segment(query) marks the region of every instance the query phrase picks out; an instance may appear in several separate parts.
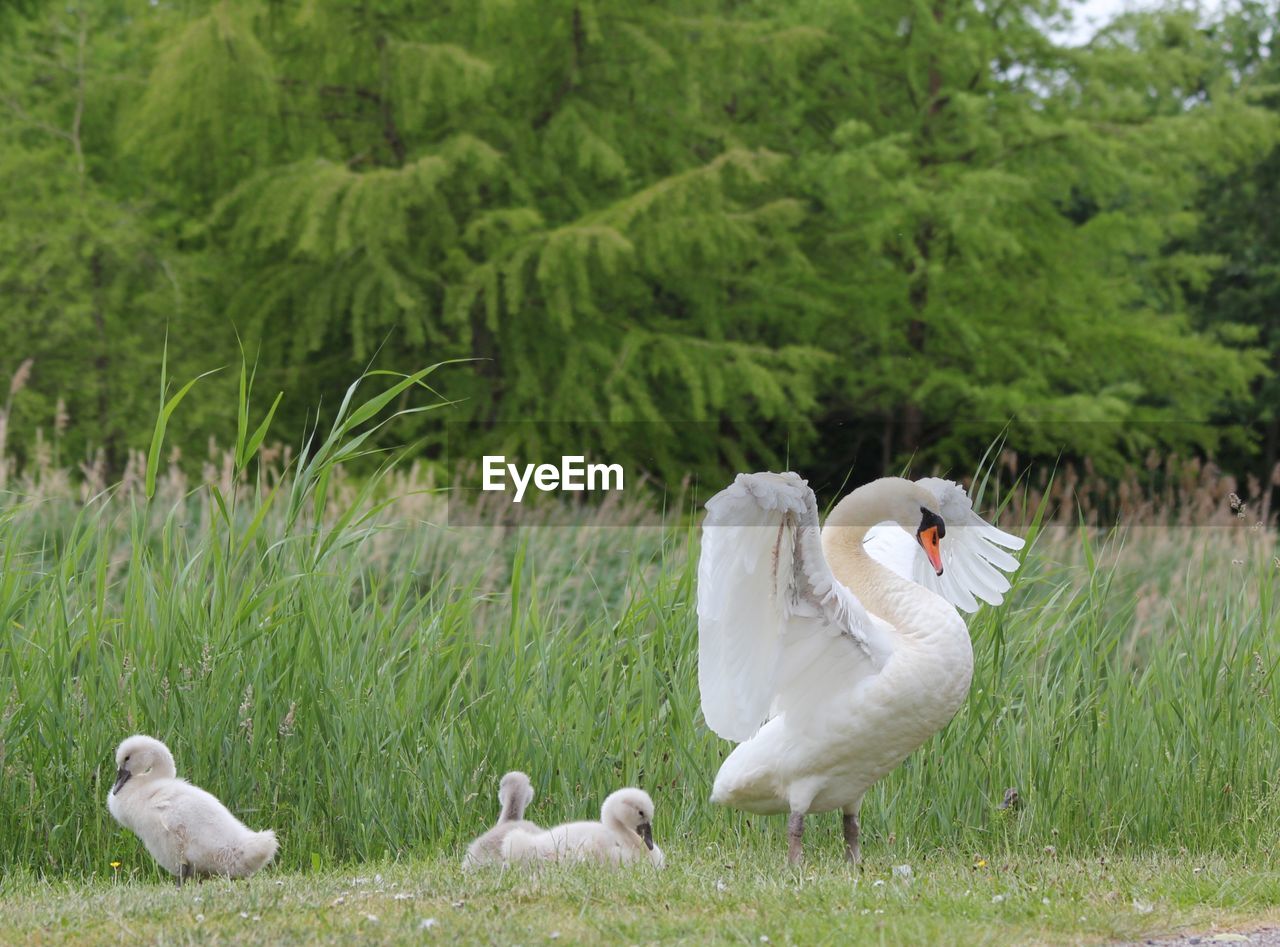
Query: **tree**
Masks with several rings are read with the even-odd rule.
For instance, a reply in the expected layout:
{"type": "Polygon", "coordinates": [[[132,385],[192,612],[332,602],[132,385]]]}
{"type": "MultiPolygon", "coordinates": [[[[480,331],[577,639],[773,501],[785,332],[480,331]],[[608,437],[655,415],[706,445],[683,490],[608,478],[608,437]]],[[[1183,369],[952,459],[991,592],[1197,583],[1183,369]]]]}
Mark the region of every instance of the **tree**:
{"type": "MultiPolygon", "coordinates": [[[[1254,161],[1217,176],[1206,189],[1201,204],[1201,226],[1186,242],[1194,252],[1213,254],[1223,262],[1210,278],[1191,287],[1198,320],[1209,329],[1240,334],[1268,352],[1268,373],[1256,378],[1248,394],[1223,405],[1223,414],[1259,433],[1261,452],[1257,461],[1237,457],[1237,469],[1252,469],[1260,485],[1277,486],[1274,479],[1280,457],[1280,320],[1280,223],[1274,209],[1280,205],[1280,148],[1275,147],[1254,161]]],[[[1280,115],[1280,96],[1275,93],[1280,74],[1275,26],[1280,9],[1273,3],[1244,3],[1207,32],[1223,51],[1221,72],[1225,80],[1276,115],[1280,115]]],[[[1274,489],[1264,489],[1266,498],[1274,496],[1274,489]]],[[[1270,507],[1264,499],[1263,513],[1270,507]]]]}
{"type": "Polygon", "coordinates": [[[208,240],[233,274],[222,302],[292,394],[319,394],[343,381],[365,359],[396,366],[447,357],[476,360],[449,383],[457,418],[482,430],[507,421],[490,439],[517,450],[550,452],[589,442],[604,451],[647,452],[649,466],[668,475],[736,453],[759,419],[805,417],[816,403],[809,363],[822,357],[799,337],[776,347],[759,343],[760,326],[776,319],[769,276],[801,261],[792,238],[803,209],[778,191],[779,156],[716,138],[691,90],[698,80],[688,39],[656,12],[606,13],[586,3],[515,3],[423,16],[408,4],[310,3],[294,14],[222,2],[185,26],[155,67],[127,141],[156,174],[181,183],[173,198],[191,215],[210,207],[208,240]],[[668,424],[678,421],[727,421],[710,443],[674,436],[668,424]],[[535,430],[518,423],[531,418],[564,423],[535,430]],[[639,100],[639,90],[655,98],[652,112],[639,100]]]}
{"type": "MultiPolygon", "coordinates": [[[[1027,422],[1012,438],[1026,451],[1125,457],[1149,446],[1214,448],[1213,431],[1183,426],[1250,398],[1264,360],[1232,319],[1194,320],[1186,296],[1207,284],[1222,257],[1190,243],[1202,181],[1253,162],[1274,140],[1274,117],[1240,93],[1217,41],[1180,12],[1123,17],[1083,48],[1062,48],[1045,29],[1064,14],[1053,0],[996,4],[959,0],[770,4],[661,1],[627,8],[581,0],[481,0],[445,12],[400,0],[382,2],[205,0],[179,5],[118,0],[83,11],[46,2],[5,44],[23,64],[4,85],[9,111],[26,119],[0,131],[0,172],[17,198],[0,211],[0,286],[21,302],[0,319],[46,368],[20,400],[20,428],[48,422],[56,396],[73,392],[81,442],[109,437],[117,450],[145,439],[156,365],[168,326],[172,374],[189,376],[237,360],[240,340],[257,360],[259,385],[288,392],[277,428],[295,438],[365,365],[403,370],[444,359],[463,360],[439,378],[471,455],[494,449],[535,457],[589,449],[671,481],[690,473],[718,483],[728,470],[787,463],[835,477],[856,461],[871,475],[916,452],[924,463],[967,464],[992,435],[956,421],[1027,422]]],[[[174,437],[189,444],[210,419],[198,402],[175,419],[174,437]]],[[[439,422],[421,420],[424,451],[441,456],[439,422]]],[[[209,401],[231,391],[231,375],[206,381],[209,401]]]]}
{"type": "Polygon", "coordinates": [[[1195,98],[1197,84],[1219,58],[1184,13],[1136,15],[1119,20],[1083,48],[1060,48],[1045,33],[1060,8],[1052,3],[990,4],[938,1],[840,8],[798,4],[791,14],[797,22],[820,23],[828,39],[802,67],[816,100],[781,135],[803,143],[814,210],[807,249],[843,310],[823,332],[841,356],[840,398],[829,414],[878,421],[883,464],[921,450],[929,459],[953,463],[973,457],[1010,418],[1025,422],[1010,437],[1026,452],[1066,450],[1105,456],[1133,456],[1151,446],[1187,447],[1188,437],[1211,438],[1212,432],[1168,422],[1204,421],[1223,397],[1240,397],[1261,368],[1257,352],[1242,351],[1232,330],[1193,332],[1180,286],[1203,278],[1216,261],[1211,255],[1167,251],[1170,242],[1194,229],[1194,204],[1203,175],[1259,152],[1275,134],[1269,116],[1220,87],[1212,100],[1195,98]],[[957,418],[991,422],[974,430],[956,426],[957,418]]]}
{"type": "MultiPolygon", "coordinates": [[[[53,427],[56,403],[61,400],[72,425],[64,463],[101,447],[112,465],[122,463],[124,448],[148,425],[155,401],[151,381],[157,375],[166,319],[186,308],[181,288],[184,261],[151,234],[144,208],[120,185],[113,125],[124,83],[114,69],[126,52],[121,40],[126,21],[122,4],[67,7],[52,4],[34,20],[19,24],[12,44],[21,49],[0,81],[0,171],[0,296],[7,301],[2,319],[6,346],[0,358],[0,374],[9,375],[23,359],[33,359],[32,381],[14,402],[14,428],[29,435],[36,426],[53,427]]],[[[9,441],[22,449],[24,438],[9,441]]]]}

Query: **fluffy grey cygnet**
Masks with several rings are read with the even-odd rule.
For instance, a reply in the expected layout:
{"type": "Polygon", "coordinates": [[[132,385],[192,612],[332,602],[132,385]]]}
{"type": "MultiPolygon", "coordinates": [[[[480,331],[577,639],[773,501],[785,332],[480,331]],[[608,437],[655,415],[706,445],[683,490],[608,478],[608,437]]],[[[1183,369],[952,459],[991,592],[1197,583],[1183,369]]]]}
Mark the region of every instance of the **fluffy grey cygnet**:
{"type": "Polygon", "coordinates": [[[534,791],[528,776],[522,772],[512,771],[503,776],[498,790],[499,814],[497,823],[469,845],[463,861],[464,869],[502,862],[502,845],[508,834],[516,829],[534,833],[541,832],[540,827],[534,823],[523,819],[524,812],[534,797],[534,791]]]}
{"type": "Polygon", "coordinates": [[[542,832],[512,830],[502,844],[502,857],[509,862],[562,861],[594,861],[607,864],[620,864],[645,861],[662,868],[665,858],[652,837],[653,800],[639,788],[625,788],[612,793],[602,805],[600,822],[583,821],[563,824],[542,832]]]}
{"type": "Polygon", "coordinates": [[[218,875],[233,878],[248,877],[264,866],[276,853],[278,844],[273,830],[254,832],[241,823],[215,796],[177,777],[173,756],[164,744],[149,736],[135,734],[122,742],[116,752],[117,776],[107,802],[110,814],[123,826],[136,834],[159,864],[174,875],[180,886],[187,878],[218,875]]]}

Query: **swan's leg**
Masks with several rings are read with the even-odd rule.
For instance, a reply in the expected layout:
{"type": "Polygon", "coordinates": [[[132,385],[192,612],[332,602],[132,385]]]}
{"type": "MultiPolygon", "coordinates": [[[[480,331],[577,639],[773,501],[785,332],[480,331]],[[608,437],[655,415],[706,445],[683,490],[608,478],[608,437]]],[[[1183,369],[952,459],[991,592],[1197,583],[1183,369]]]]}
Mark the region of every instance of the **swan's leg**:
{"type": "Polygon", "coordinates": [[[181,888],[185,881],[192,877],[193,872],[190,864],[185,862],[179,865],[179,870],[176,877],[176,885],[181,888]]]}
{"type": "Polygon", "coordinates": [[[845,843],[845,854],[847,861],[851,864],[856,864],[860,862],[860,831],[857,810],[852,812],[845,810],[843,814],[843,831],[845,843]]]}
{"type": "Polygon", "coordinates": [[[788,822],[788,864],[793,865],[800,865],[803,860],[803,835],[805,814],[801,812],[793,812],[790,816],[788,822]]]}

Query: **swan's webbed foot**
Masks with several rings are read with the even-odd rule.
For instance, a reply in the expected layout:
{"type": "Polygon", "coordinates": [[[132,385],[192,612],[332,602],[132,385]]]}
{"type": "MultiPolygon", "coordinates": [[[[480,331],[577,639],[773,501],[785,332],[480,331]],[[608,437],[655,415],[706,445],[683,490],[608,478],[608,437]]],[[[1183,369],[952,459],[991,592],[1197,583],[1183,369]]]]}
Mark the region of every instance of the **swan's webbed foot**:
{"type": "Polygon", "coordinates": [[[788,865],[799,866],[803,861],[803,849],[804,813],[795,812],[790,815],[788,822],[788,865]]]}
{"type": "Polygon", "coordinates": [[[844,812],[843,817],[843,830],[845,845],[845,857],[848,862],[855,865],[859,863],[861,858],[860,847],[860,831],[857,813],[844,812]]]}

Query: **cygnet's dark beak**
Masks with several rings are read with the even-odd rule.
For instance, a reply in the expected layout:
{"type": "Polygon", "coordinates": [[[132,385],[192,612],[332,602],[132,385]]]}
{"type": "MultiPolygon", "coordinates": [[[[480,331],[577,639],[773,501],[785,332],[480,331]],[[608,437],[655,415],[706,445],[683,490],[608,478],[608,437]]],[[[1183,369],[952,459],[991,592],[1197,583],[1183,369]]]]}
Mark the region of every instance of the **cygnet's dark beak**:
{"type": "Polygon", "coordinates": [[[117,777],[112,790],[112,795],[117,794],[126,782],[130,779],[132,774],[125,767],[120,767],[117,772],[117,777]]]}
{"type": "Polygon", "coordinates": [[[653,850],[654,846],[652,835],[651,825],[648,821],[639,825],[636,830],[643,840],[649,850],[653,850]]]}

